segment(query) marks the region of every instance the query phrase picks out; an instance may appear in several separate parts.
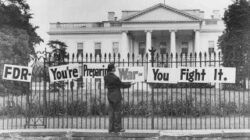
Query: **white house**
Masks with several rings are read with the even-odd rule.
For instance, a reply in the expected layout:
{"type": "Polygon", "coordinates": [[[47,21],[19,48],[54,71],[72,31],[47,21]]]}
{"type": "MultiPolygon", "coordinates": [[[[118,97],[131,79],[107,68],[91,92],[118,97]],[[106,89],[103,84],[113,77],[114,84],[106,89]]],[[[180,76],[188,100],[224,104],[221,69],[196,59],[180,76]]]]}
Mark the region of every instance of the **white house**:
{"type": "Polygon", "coordinates": [[[222,32],[225,28],[223,22],[220,18],[218,11],[214,11],[214,15],[209,19],[204,19],[204,12],[198,9],[182,10],[177,9],[164,4],[158,4],[143,10],[135,11],[122,11],[122,17],[118,20],[114,12],[108,12],[108,20],[99,22],[63,23],[58,22],[50,24],[50,29],[48,33],[50,36],[50,40],[59,40],[65,42],[69,47],[67,52],[74,53],[91,53],[95,54],[114,53],[120,53],[122,58],[126,58],[126,54],[132,52],[136,55],[148,53],[149,48],[154,47],[157,51],[157,52],[162,54],[169,53],[183,53],[206,52],[214,52],[218,51],[217,41],[222,32]]]}

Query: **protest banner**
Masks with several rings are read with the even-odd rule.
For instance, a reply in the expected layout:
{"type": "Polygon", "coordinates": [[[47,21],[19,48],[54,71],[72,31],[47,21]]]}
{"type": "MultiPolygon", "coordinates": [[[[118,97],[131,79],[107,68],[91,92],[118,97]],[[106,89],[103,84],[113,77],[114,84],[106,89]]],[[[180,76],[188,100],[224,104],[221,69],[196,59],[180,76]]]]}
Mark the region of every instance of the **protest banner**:
{"type": "Polygon", "coordinates": [[[144,80],[144,67],[117,67],[116,70],[115,74],[120,78],[122,82],[143,82],[144,80]]]}
{"type": "Polygon", "coordinates": [[[79,65],[77,64],[68,64],[70,65],[65,65],[49,67],[49,73],[50,81],[53,82],[64,81],[69,80],[76,79],[80,77],[79,69],[79,65]]]}
{"type": "Polygon", "coordinates": [[[154,83],[177,83],[178,78],[177,75],[178,69],[174,68],[168,68],[152,67],[148,67],[148,71],[147,82],[154,83]]]}
{"type": "Polygon", "coordinates": [[[235,81],[236,69],[231,67],[181,67],[183,68],[179,68],[179,78],[178,82],[184,82],[201,83],[235,83],[235,81]]]}
{"type": "Polygon", "coordinates": [[[4,67],[2,78],[2,79],[9,80],[18,81],[27,82],[31,82],[32,72],[32,67],[28,67],[24,66],[13,65],[5,64],[4,67]]]}
{"type": "Polygon", "coordinates": [[[107,74],[107,70],[108,64],[97,63],[93,63],[87,64],[89,63],[85,63],[79,66],[80,68],[81,74],[83,77],[84,78],[102,78],[107,74]]]}
{"type": "Polygon", "coordinates": [[[236,68],[228,67],[191,67],[171,68],[167,68],[149,67],[148,70],[147,82],[154,83],[176,83],[180,82],[193,83],[235,83],[236,75],[236,68]]]}

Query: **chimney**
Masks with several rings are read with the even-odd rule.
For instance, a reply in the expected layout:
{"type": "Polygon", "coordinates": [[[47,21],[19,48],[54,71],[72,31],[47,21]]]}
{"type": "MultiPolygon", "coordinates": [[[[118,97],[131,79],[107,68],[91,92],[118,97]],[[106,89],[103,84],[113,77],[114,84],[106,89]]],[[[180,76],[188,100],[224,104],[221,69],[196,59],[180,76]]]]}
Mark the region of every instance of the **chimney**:
{"type": "Polygon", "coordinates": [[[108,21],[114,21],[115,19],[115,12],[108,12],[108,21]]]}
{"type": "Polygon", "coordinates": [[[221,19],[220,11],[218,10],[213,10],[212,14],[211,18],[212,16],[212,19],[221,19]]]}

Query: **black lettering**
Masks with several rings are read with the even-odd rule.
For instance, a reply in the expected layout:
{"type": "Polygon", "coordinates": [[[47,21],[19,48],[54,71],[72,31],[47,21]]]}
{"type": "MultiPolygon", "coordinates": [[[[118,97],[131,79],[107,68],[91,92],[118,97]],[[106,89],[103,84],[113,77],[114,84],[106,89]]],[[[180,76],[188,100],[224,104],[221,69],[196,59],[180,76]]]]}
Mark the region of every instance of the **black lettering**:
{"type": "Polygon", "coordinates": [[[157,80],[162,80],[163,74],[161,73],[159,73],[157,77],[159,79],[157,80]]]}
{"type": "Polygon", "coordinates": [[[63,78],[67,78],[67,71],[61,71],[62,75],[63,78]]]}
{"type": "Polygon", "coordinates": [[[21,79],[27,80],[28,70],[29,69],[23,68],[22,69],[21,79]]]}
{"type": "Polygon", "coordinates": [[[61,73],[59,72],[57,72],[57,79],[59,79],[60,81],[61,77],[61,73]]]}
{"type": "Polygon", "coordinates": [[[5,72],[4,77],[7,78],[7,75],[10,74],[12,73],[8,71],[12,69],[12,67],[10,67],[6,66],[5,68],[5,72]]]}
{"type": "Polygon", "coordinates": [[[57,68],[53,69],[55,70],[51,69],[52,75],[53,73],[54,80],[58,79],[56,78],[56,74],[57,68]]]}
{"type": "Polygon", "coordinates": [[[73,74],[72,71],[73,73],[72,69],[69,69],[69,78],[71,78],[73,74]]]}
{"type": "Polygon", "coordinates": [[[190,79],[189,78],[189,69],[185,69],[187,70],[186,75],[186,80],[190,79]]]}
{"type": "Polygon", "coordinates": [[[83,75],[84,76],[88,76],[88,72],[87,65],[83,65],[83,70],[84,68],[83,75]]]}
{"type": "Polygon", "coordinates": [[[13,71],[13,79],[18,79],[18,78],[20,75],[20,69],[18,68],[14,68],[13,71]]]}
{"type": "Polygon", "coordinates": [[[219,80],[223,79],[222,78],[222,74],[223,75],[222,69],[220,69],[218,74],[219,76],[219,80]]]}
{"type": "Polygon", "coordinates": [[[154,80],[156,80],[158,71],[160,70],[158,69],[156,70],[154,69],[153,68],[154,80]]]}
{"type": "Polygon", "coordinates": [[[204,81],[206,73],[204,68],[203,70],[202,68],[202,74],[201,72],[202,77],[202,81],[204,81]]]}
{"type": "Polygon", "coordinates": [[[92,76],[93,78],[93,73],[92,69],[90,69],[87,76],[92,76]]]}
{"type": "MultiPolygon", "coordinates": [[[[186,73],[185,74],[186,70],[187,69],[181,69],[181,80],[183,80],[183,75],[187,74],[186,73]]],[[[187,80],[187,79],[186,78],[186,80],[187,80]]]]}
{"type": "Polygon", "coordinates": [[[189,75],[188,80],[189,82],[193,82],[194,81],[193,76],[194,78],[194,72],[195,71],[191,72],[187,75],[189,75]]]}
{"type": "Polygon", "coordinates": [[[94,76],[98,76],[99,75],[98,72],[99,74],[99,69],[94,69],[94,76]]]}
{"type": "Polygon", "coordinates": [[[200,74],[196,68],[195,71],[195,80],[200,80],[200,74]]]}
{"type": "Polygon", "coordinates": [[[164,81],[168,81],[169,79],[169,73],[164,73],[163,78],[164,81]]]}
{"type": "Polygon", "coordinates": [[[73,69],[73,75],[74,77],[78,77],[78,69],[73,69]]]}

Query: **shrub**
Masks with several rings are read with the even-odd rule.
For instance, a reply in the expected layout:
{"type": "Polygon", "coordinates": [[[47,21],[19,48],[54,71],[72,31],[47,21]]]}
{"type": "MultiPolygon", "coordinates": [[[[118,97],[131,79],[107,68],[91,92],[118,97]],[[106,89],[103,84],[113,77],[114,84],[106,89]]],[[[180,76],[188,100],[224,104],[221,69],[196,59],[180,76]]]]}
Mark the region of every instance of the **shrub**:
{"type": "Polygon", "coordinates": [[[68,104],[68,107],[67,114],[73,116],[82,116],[87,114],[87,103],[79,100],[71,102],[68,104]]]}
{"type": "Polygon", "coordinates": [[[140,102],[136,104],[132,104],[128,102],[125,102],[122,106],[122,112],[123,116],[127,116],[131,115],[136,116],[149,116],[151,112],[152,109],[148,107],[148,104],[144,102],[140,102]]]}
{"type": "MultiPolygon", "coordinates": [[[[234,102],[221,102],[218,104],[212,104],[208,101],[198,102],[191,98],[188,98],[184,100],[179,99],[171,101],[167,100],[159,102],[155,102],[154,107],[153,107],[151,102],[140,102],[133,104],[126,102],[122,105],[122,112],[123,116],[141,116],[146,117],[151,116],[153,112],[155,116],[171,116],[175,117],[186,116],[199,117],[197,116],[212,115],[223,116],[233,114],[250,114],[250,106],[247,104],[243,104],[239,106],[234,102]]],[[[66,116],[70,116],[103,115],[108,115],[108,108],[104,101],[96,98],[91,98],[89,102],[78,100],[72,101],[67,103],[56,100],[54,101],[49,101],[47,104],[47,108],[41,104],[34,102],[30,103],[29,107],[23,106],[18,105],[13,102],[8,101],[5,106],[0,109],[0,116],[6,116],[13,117],[19,115],[29,115],[30,117],[41,116],[62,116],[62,115],[66,116]]]]}
{"type": "Polygon", "coordinates": [[[208,83],[179,83],[175,84],[163,83],[150,83],[149,85],[153,88],[214,88],[214,86],[208,83]]]}
{"type": "Polygon", "coordinates": [[[108,112],[105,102],[101,101],[100,99],[92,98],[91,97],[90,112],[89,116],[90,115],[107,115],[108,113],[108,112]]]}
{"type": "Polygon", "coordinates": [[[6,116],[13,117],[19,115],[23,115],[25,114],[25,110],[18,104],[12,104],[14,105],[7,104],[7,106],[1,108],[0,111],[0,115],[2,116],[6,116]]]}
{"type": "Polygon", "coordinates": [[[222,85],[222,89],[225,90],[229,90],[240,91],[244,90],[244,88],[242,84],[240,83],[230,84],[232,83],[225,83],[222,85]]]}

